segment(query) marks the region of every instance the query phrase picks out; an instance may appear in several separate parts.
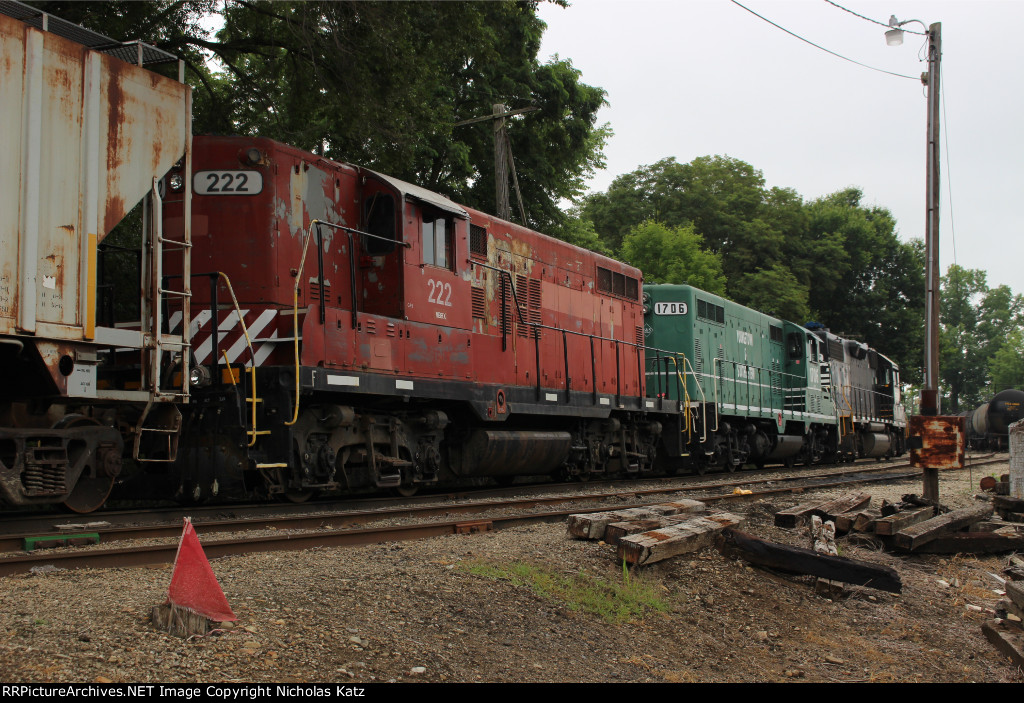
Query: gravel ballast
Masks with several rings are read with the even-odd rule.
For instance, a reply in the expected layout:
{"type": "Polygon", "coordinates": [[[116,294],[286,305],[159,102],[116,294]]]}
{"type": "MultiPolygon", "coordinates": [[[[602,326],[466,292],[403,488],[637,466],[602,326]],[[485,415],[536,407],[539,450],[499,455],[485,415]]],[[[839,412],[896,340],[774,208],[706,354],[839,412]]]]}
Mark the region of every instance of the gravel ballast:
{"type": "MultiPolygon", "coordinates": [[[[51,570],[0,579],[0,671],[5,682],[449,682],[990,681],[1021,681],[1021,673],[984,640],[980,626],[1000,597],[998,576],[1006,556],[901,555],[839,539],[841,555],[892,567],[900,573],[905,588],[900,596],[855,586],[835,601],[815,595],[811,577],[787,576],[756,569],[707,549],[626,573],[612,546],[568,538],[563,524],[539,524],[496,532],[349,548],[265,553],[215,560],[212,566],[238,619],[234,626],[203,638],[182,639],[156,631],[148,620],[151,609],[165,600],[172,567],[67,571],[51,570]],[[663,608],[614,623],[527,583],[492,574],[519,564],[552,577],[617,587],[639,580],[657,595],[663,608]]],[[[805,528],[774,528],[774,511],[819,497],[838,495],[844,490],[832,489],[787,496],[729,501],[727,510],[747,516],[741,529],[767,539],[809,547],[805,528]]],[[[980,475],[1007,471],[1005,464],[941,474],[941,501],[953,508],[974,504],[980,475]]],[[[872,494],[872,506],[921,489],[919,480],[858,488],[872,494]]]]}

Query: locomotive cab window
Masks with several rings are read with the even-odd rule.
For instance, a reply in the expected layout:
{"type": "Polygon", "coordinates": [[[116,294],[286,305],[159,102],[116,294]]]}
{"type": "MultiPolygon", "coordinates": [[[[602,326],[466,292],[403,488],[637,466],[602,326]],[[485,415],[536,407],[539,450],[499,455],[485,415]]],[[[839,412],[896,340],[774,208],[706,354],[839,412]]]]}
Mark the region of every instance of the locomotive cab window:
{"type": "Polygon", "coordinates": [[[422,210],[422,247],[424,264],[450,269],[453,261],[452,248],[454,237],[454,219],[450,216],[437,209],[425,207],[422,210]]]}
{"type": "Polygon", "coordinates": [[[789,359],[802,359],[804,352],[802,335],[794,333],[788,334],[788,342],[787,347],[789,359]]]}
{"type": "Polygon", "coordinates": [[[395,201],[392,195],[381,192],[376,192],[368,197],[364,205],[364,213],[365,231],[372,236],[363,236],[363,251],[370,256],[379,256],[388,254],[395,250],[395,201]]]}

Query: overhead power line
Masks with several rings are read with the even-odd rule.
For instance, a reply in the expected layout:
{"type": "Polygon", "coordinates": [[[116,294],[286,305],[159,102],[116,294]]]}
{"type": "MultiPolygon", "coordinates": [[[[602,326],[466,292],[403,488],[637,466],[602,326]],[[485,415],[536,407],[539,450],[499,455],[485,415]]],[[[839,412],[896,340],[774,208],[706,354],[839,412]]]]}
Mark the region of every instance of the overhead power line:
{"type": "MultiPolygon", "coordinates": [[[[838,4],[832,0],[824,0],[829,4],[862,19],[887,28],[891,28],[889,24],[867,17],[851,10],[838,4]]],[[[903,29],[904,32],[920,35],[924,37],[925,33],[907,29],[903,29]]]]}
{"type": "Polygon", "coordinates": [[[868,65],[837,53],[813,42],[793,32],[770,20],[745,6],[736,0],[730,0],[736,5],[775,27],[798,39],[832,55],[844,60],[875,71],[898,77],[904,78],[918,82],[919,78],[893,72],[868,65]]]}

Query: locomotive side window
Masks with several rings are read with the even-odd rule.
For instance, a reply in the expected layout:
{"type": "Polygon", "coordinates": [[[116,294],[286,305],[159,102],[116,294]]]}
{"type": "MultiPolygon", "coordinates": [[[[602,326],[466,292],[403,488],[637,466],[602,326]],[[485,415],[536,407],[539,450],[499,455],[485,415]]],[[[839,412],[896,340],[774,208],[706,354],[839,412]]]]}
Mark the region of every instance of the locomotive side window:
{"type": "Polygon", "coordinates": [[[790,359],[801,359],[803,356],[803,342],[802,335],[794,333],[788,334],[788,355],[790,359]]]}
{"type": "Polygon", "coordinates": [[[597,269],[597,285],[598,291],[633,300],[639,300],[639,281],[635,278],[598,266],[597,269]]]}
{"type": "Polygon", "coordinates": [[[422,214],[422,233],[423,263],[443,268],[450,268],[453,257],[451,255],[451,247],[454,236],[454,228],[452,218],[435,209],[429,208],[424,208],[422,214]]]}
{"type": "Polygon", "coordinates": [[[378,256],[390,253],[395,250],[395,200],[389,193],[377,192],[368,197],[364,205],[365,223],[366,232],[376,236],[370,237],[363,237],[363,251],[372,256],[378,256]]]}

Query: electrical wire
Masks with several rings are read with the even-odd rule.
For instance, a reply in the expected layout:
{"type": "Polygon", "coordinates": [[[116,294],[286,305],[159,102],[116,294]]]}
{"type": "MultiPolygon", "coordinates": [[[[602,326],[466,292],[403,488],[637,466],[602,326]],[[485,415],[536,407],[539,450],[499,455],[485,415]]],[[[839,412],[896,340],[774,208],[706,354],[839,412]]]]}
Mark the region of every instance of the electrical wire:
{"type": "MultiPolygon", "coordinates": [[[[842,6],[831,0],[824,0],[829,4],[862,19],[890,29],[892,28],[889,24],[867,17],[842,6]]],[[[911,30],[904,29],[905,32],[915,34],[924,35],[924,33],[911,30]]]]}
{"type": "Polygon", "coordinates": [[[946,113],[945,97],[946,89],[943,72],[940,65],[940,84],[943,88],[940,92],[940,97],[942,104],[942,115],[943,127],[942,134],[945,148],[944,153],[946,165],[946,177],[949,211],[950,228],[954,265],[958,265],[955,235],[955,227],[951,181],[951,169],[950,165],[948,139],[949,125],[946,113]]]}
{"type": "Polygon", "coordinates": [[[917,81],[918,78],[877,68],[849,58],[819,45],[793,32],[770,20],[738,2],[737,0],[730,0],[736,5],[775,27],[798,39],[832,55],[844,60],[872,70],[894,76],[917,81]]]}

